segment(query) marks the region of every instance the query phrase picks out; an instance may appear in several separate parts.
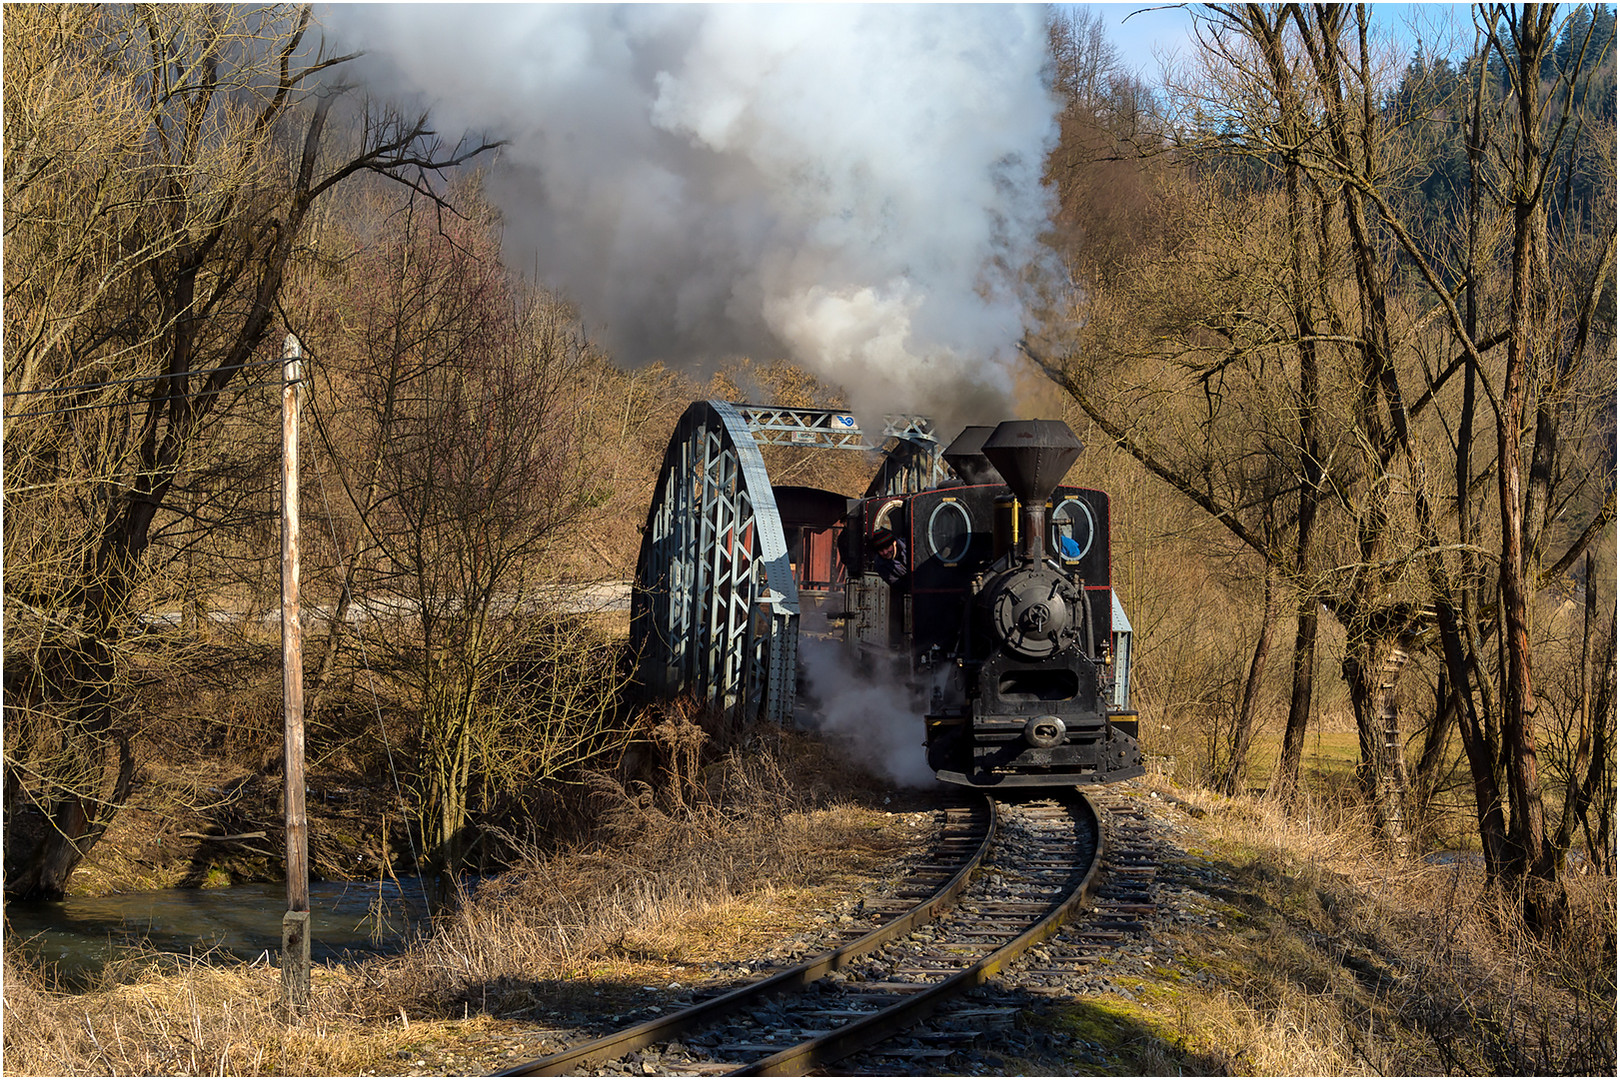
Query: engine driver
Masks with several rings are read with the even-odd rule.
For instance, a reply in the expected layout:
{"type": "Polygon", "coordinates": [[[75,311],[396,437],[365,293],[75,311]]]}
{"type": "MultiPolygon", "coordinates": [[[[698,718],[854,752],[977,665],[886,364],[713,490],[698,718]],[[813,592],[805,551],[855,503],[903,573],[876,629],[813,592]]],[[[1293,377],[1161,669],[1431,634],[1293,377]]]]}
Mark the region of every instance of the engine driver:
{"type": "Polygon", "coordinates": [[[874,560],[874,567],[879,576],[890,585],[897,585],[909,574],[907,554],[905,544],[887,527],[880,527],[872,533],[872,545],[877,554],[874,560]]]}

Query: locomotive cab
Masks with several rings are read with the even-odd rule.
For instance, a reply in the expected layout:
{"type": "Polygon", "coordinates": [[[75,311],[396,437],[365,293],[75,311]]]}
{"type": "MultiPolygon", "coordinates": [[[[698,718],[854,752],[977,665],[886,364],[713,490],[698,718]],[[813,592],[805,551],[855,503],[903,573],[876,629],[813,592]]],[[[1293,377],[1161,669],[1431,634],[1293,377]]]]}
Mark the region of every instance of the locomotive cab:
{"type": "Polygon", "coordinates": [[[861,500],[847,516],[840,546],[847,570],[845,642],[863,668],[882,678],[905,682],[923,716],[930,764],[942,780],[976,787],[1037,786],[1120,780],[1143,773],[1127,682],[1115,665],[1128,662],[1129,625],[1115,629],[1116,604],[1109,581],[1108,500],[1103,492],[1057,485],[1081,449],[1068,427],[1056,421],[1010,421],[995,429],[969,428],[945,453],[959,480],[921,493],[861,500]],[[892,585],[879,576],[870,537],[881,528],[903,539],[907,574],[892,585]]]}

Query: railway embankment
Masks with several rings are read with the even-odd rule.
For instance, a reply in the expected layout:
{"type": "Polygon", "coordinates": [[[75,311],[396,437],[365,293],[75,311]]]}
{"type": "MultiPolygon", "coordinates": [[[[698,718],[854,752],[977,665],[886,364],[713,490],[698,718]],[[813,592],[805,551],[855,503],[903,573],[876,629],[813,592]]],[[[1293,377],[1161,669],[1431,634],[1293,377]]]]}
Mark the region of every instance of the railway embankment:
{"type": "MultiPolygon", "coordinates": [[[[1325,806],[1291,818],[1256,800],[1229,800],[1151,777],[1114,788],[1108,799],[1130,809],[1136,878],[1123,904],[1137,909],[1105,946],[1059,935],[975,994],[949,1019],[842,1067],[887,1075],[1550,1073],[1614,1074],[1614,884],[1577,880],[1572,924],[1559,941],[1534,940],[1511,931],[1466,860],[1440,866],[1390,859],[1325,806]]],[[[836,938],[853,905],[889,886],[930,841],[932,812],[923,797],[863,779],[814,745],[783,744],[773,756],[740,756],[712,777],[715,801],[682,811],[626,797],[597,846],[548,853],[496,884],[406,955],[317,970],[311,1017],[291,1028],[280,1019],[275,965],[123,962],[90,992],[58,993],[7,962],[5,997],[6,1070],[13,1075],[129,1072],[150,1074],[448,1075],[497,1071],[805,958],[836,938]]],[[[615,1068],[642,1076],[670,1071],[653,1049],[615,1068]]]]}

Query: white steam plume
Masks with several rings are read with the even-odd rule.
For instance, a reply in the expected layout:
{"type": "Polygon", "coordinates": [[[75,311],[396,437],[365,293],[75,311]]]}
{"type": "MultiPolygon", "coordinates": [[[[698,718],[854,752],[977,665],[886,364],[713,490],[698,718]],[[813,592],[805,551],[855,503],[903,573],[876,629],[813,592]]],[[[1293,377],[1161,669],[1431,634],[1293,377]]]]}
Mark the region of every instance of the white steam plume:
{"type": "Polygon", "coordinates": [[[843,746],[849,757],[903,787],[922,787],[937,784],[923,745],[923,722],[904,688],[894,681],[878,682],[857,673],[839,642],[808,636],[799,637],[799,659],[804,673],[799,687],[807,702],[813,702],[818,729],[843,746]]]}
{"type": "Polygon", "coordinates": [[[1043,7],[862,5],[355,5],[326,8],[322,21],[346,46],[368,49],[367,75],[381,91],[422,94],[442,132],[478,129],[510,140],[490,185],[506,216],[508,257],[573,299],[622,361],[713,361],[731,353],[790,357],[847,389],[861,412],[932,409],[962,421],[1004,416],[1013,349],[1024,324],[1017,275],[1038,260],[1049,208],[1039,175],[1055,130],[1054,105],[1041,76],[1046,51],[1043,7]]]}

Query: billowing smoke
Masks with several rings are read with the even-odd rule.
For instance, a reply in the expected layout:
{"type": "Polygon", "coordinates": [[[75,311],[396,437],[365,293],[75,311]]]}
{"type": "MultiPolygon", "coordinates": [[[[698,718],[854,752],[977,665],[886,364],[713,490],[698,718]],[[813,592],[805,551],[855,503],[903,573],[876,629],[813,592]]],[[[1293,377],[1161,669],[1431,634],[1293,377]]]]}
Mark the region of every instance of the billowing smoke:
{"type": "Polygon", "coordinates": [[[802,671],[800,692],[813,707],[818,729],[844,748],[851,758],[903,787],[929,786],[937,783],[922,744],[923,724],[905,690],[896,681],[879,682],[858,674],[838,642],[801,635],[798,648],[802,671]]]}
{"type": "Polygon", "coordinates": [[[1004,417],[1013,351],[1024,322],[1019,276],[1039,260],[1049,201],[1039,182],[1044,154],[1055,134],[1054,105],[1040,75],[1046,48],[1043,8],[994,5],[492,5],[352,5],[327,8],[322,21],[346,46],[367,49],[367,78],[384,93],[419,93],[446,134],[474,128],[510,140],[489,185],[505,213],[507,258],[579,303],[589,326],[623,362],[711,363],[727,355],[788,356],[848,390],[858,412],[931,410],[957,421],[1004,417]]]}

